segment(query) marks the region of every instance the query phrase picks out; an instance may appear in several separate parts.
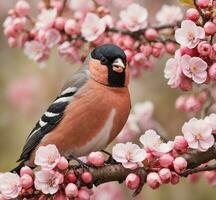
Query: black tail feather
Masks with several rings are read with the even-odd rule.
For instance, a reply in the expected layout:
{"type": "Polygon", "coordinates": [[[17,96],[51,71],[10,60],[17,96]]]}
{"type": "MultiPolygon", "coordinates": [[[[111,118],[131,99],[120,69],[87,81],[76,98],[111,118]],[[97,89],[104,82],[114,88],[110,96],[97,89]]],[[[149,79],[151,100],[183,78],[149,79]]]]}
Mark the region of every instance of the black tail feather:
{"type": "Polygon", "coordinates": [[[25,162],[26,161],[21,161],[23,162],[20,162],[18,166],[12,170],[10,171],[14,173],[15,171],[18,175],[20,173],[20,169],[24,166],[25,162]]]}

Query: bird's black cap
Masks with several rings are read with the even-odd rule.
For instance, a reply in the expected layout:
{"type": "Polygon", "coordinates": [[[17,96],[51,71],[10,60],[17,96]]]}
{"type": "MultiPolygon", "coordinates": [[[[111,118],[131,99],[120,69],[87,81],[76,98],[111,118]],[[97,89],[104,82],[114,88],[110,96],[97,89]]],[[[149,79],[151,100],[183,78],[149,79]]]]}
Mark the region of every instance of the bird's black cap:
{"type": "Polygon", "coordinates": [[[113,44],[104,44],[94,49],[91,53],[91,57],[98,60],[106,59],[107,63],[104,64],[112,63],[116,58],[121,58],[124,64],[126,65],[126,56],[123,50],[119,47],[113,44]]]}

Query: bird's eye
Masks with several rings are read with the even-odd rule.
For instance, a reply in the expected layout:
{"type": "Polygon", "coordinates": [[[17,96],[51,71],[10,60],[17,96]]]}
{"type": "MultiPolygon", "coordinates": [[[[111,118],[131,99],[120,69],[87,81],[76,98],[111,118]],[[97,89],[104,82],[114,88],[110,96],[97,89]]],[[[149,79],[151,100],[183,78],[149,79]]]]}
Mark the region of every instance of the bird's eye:
{"type": "Polygon", "coordinates": [[[107,59],[105,57],[101,57],[100,60],[101,64],[106,64],[107,63],[107,59]]]}

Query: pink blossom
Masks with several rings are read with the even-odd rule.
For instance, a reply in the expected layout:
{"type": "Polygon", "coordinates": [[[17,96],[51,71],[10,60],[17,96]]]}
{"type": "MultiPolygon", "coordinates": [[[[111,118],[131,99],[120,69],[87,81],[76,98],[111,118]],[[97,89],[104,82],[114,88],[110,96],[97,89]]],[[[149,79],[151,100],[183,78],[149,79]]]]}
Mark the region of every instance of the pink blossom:
{"type": "Polygon", "coordinates": [[[31,114],[36,108],[37,110],[37,106],[36,104],[37,100],[36,100],[41,93],[39,81],[36,77],[24,77],[26,78],[22,78],[16,79],[9,84],[8,88],[8,92],[7,96],[8,100],[13,107],[17,110],[26,114],[31,114]]]}
{"type": "Polygon", "coordinates": [[[43,60],[48,57],[46,57],[48,52],[46,46],[43,44],[37,41],[33,40],[34,41],[29,41],[25,43],[24,48],[24,53],[28,58],[33,60],[37,62],[43,61],[43,60]]]}
{"type": "Polygon", "coordinates": [[[139,162],[141,162],[145,159],[147,154],[145,150],[140,148],[138,145],[134,144],[130,143],[132,142],[127,142],[126,144],[120,143],[117,144],[113,147],[112,152],[113,158],[118,162],[122,163],[122,164],[125,168],[134,169],[138,167],[139,162]]]}
{"type": "Polygon", "coordinates": [[[185,76],[192,79],[195,82],[199,84],[201,84],[205,82],[207,78],[207,71],[206,71],[208,66],[207,63],[200,58],[198,57],[191,57],[188,55],[183,55],[181,61],[180,61],[181,63],[182,71],[185,76]]]}
{"type": "Polygon", "coordinates": [[[50,144],[46,146],[40,146],[36,152],[35,159],[34,163],[37,165],[41,166],[44,169],[50,170],[56,167],[56,166],[60,160],[60,155],[58,150],[56,146],[51,144],[50,144]]]}
{"type": "Polygon", "coordinates": [[[166,153],[170,152],[173,148],[174,145],[173,142],[170,141],[166,143],[163,143],[160,136],[153,130],[149,129],[151,130],[146,131],[145,134],[140,137],[140,141],[144,146],[144,148],[148,151],[152,151],[156,153],[166,153]]]}
{"type": "Polygon", "coordinates": [[[0,175],[0,193],[2,194],[3,198],[8,199],[15,199],[19,194],[22,188],[21,186],[21,182],[20,177],[16,174],[8,172],[7,172],[0,175]]]}
{"type": "Polygon", "coordinates": [[[117,141],[120,142],[126,142],[130,141],[135,137],[140,134],[141,131],[138,124],[138,119],[136,115],[132,113],[129,116],[127,121],[125,125],[120,133],[117,137],[117,141]]]}
{"type": "Polygon", "coordinates": [[[38,29],[45,29],[52,28],[53,24],[54,26],[55,19],[57,16],[57,10],[55,9],[43,9],[41,13],[38,15],[38,19],[36,25],[35,24],[37,30],[38,29]]]}
{"type": "Polygon", "coordinates": [[[180,84],[181,82],[181,78],[182,70],[180,64],[180,60],[181,58],[179,54],[181,52],[177,51],[176,50],[175,58],[171,58],[167,60],[166,65],[164,71],[164,77],[167,79],[169,79],[168,84],[169,85],[173,88],[177,88],[180,84]]]}
{"type": "Polygon", "coordinates": [[[153,120],[154,108],[154,104],[150,101],[146,101],[142,103],[136,103],[133,108],[134,113],[136,116],[137,120],[139,124],[142,129],[148,129],[153,127],[153,120]]]}
{"type": "Polygon", "coordinates": [[[177,22],[182,20],[183,16],[183,15],[182,11],[180,7],[167,5],[163,5],[156,15],[156,19],[159,23],[160,24],[173,24],[177,22]]]}
{"type": "Polygon", "coordinates": [[[78,50],[76,49],[75,48],[70,42],[66,41],[65,42],[61,44],[58,48],[58,51],[59,55],[63,57],[66,61],[71,62],[71,63],[75,61],[79,61],[80,60],[80,56],[78,50]]]}
{"type": "Polygon", "coordinates": [[[146,28],[147,24],[147,21],[148,13],[146,9],[138,4],[135,3],[128,5],[127,9],[120,12],[120,17],[122,22],[128,30],[133,31],[131,32],[137,31],[141,29],[142,29],[146,28]],[[138,12],[139,14],[139,15],[137,14],[138,12]]]}
{"type": "Polygon", "coordinates": [[[205,32],[203,28],[199,26],[196,25],[193,21],[189,20],[183,20],[181,24],[181,28],[178,28],[175,33],[175,38],[176,40],[181,46],[190,48],[191,49],[195,47],[196,47],[200,40],[205,38],[205,32]]]}
{"type": "Polygon", "coordinates": [[[75,11],[85,12],[83,13],[85,13],[89,11],[93,11],[95,7],[94,4],[95,3],[91,0],[85,1],[87,0],[70,0],[69,3],[70,8],[75,11]]]}
{"type": "Polygon", "coordinates": [[[13,25],[14,18],[10,16],[9,16],[4,20],[3,25],[4,29],[5,28],[9,26],[13,25]]]}
{"type": "Polygon", "coordinates": [[[30,10],[30,6],[28,2],[24,0],[20,0],[16,3],[15,8],[15,9],[18,14],[18,15],[23,16],[25,16],[29,14],[30,10]]]}
{"type": "Polygon", "coordinates": [[[215,140],[212,134],[212,129],[210,125],[204,120],[201,119],[199,120],[195,118],[193,118],[191,119],[183,125],[182,130],[183,133],[186,140],[187,140],[189,147],[193,149],[197,149],[200,151],[204,152],[208,150],[211,146],[213,146],[215,140]]]}
{"type": "Polygon", "coordinates": [[[107,27],[112,28],[113,28],[114,24],[113,19],[111,15],[104,15],[106,16],[102,17],[102,19],[106,25],[107,27]]]}
{"type": "Polygon", "coordinates": [[[210,115],[205,117],[204,119],[211,127],[214,132],[216,131],[216,114],[214,113],[210,114],[210,115]]]}
{"type": "Polygon", "coordinates": [[[81,27],[81,33],[84,38],[88,41],[93,41],[97,39],[102,33],[104,33],[106,26],[103,19],[99,18],[96,14],[92,13],[88,13],[85,18],[81,27]]]}
{"type": "Polygon", "coordinates": [[[107,182],[109,183],[105,183],[98,186],[93,189],[94,194],[93,192],[92,200],[102,200],[100,199],[107,200],[114,200],[116,199],[121,200],[125,200],[123,192],[117,183],[113,182],[107,182]]]}
{"type": "Polygon", "coordinates": [[[205,179],[206,177],[207,182],[213,186],[216,186],[216,171],[205,171],[204,174],[205,179]]]}
{"type": "Polygon", "coordinates": [[[111,1],[111,0],[96,0],[97,3],[101,5],[107,5],[112,2],[111,1]]]}
{"type": "Polygon", "coordinates": [[[55,29],[51,28],[52,29],[48,29],[45,33],[45,43],[47,47],[51,48],[55,45],[59,43],[61,39],[61,35],[59,31],[55,29]]]}
{"type": "Polygon", "coordinates": [[[59,187],[59,185],[63,183],[63,180],[61,174],[52,170],[50,171],[46,170],[42,170],[40,171],[36,171],[35,174],[35,179],[34,184],[36,189],[43,192],[45,194],[49,194],[53,195],[54,194],[58,191],[59,187]]]}
{"type": "Polygon", "coordinates": [[[147,185],[153,189],[157,189],[161,184],[161,180],[159,175],[157,174],[159,173],[154,172],[150,172],[147,176],[146,183],[147,181],[147,185]]]}
{"type": "Polygon", "coordinates": [[[133,3],[134,0],[124,0],[124,3],[122,3],[122,1],[117,0],[113,0],[113,2],[114,6],[120,9],[124,9],[128,7],[131,3],[133,3]]]}
{"type": "Polygon", "coordinates": [[[130,189],[134,190],[134,189],[138,188],[138,187],[140,183],[140,177],[137,175],[133,173],[130,173],[126,178],[125,182],[127,187],[130,189]]]}

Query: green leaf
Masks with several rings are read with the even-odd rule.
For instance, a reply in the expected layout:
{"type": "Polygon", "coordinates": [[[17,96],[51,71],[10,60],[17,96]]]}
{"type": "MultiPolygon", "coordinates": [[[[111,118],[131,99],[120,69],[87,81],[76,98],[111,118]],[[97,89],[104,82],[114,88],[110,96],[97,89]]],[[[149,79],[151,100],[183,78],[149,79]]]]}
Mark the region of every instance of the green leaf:
{"type": "Polygon", "coordinates": [[[181,2],[179,3],[185,5],[190,6],[194,6],[193,0],[178,0],[181,2]]]}

